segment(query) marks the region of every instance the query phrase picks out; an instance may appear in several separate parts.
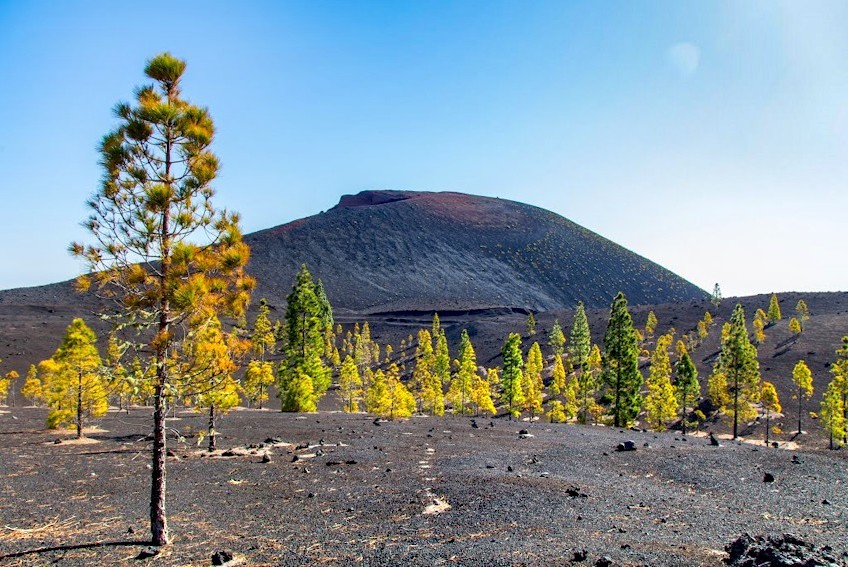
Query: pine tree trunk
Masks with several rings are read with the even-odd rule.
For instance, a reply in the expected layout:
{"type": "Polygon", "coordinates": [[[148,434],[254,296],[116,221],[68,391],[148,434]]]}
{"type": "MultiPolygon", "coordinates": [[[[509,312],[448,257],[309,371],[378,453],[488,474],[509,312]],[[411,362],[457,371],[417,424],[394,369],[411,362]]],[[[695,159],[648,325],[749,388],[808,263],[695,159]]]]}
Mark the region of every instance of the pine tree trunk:
{"type": "Polygon", "coordinates": [[[157,383],[154,395],[154,411],[153,418],[154,422],[152,462],[150,512],[152,544],[158,546],[168,545],[169,537],[166,518],[165,505],[166,474],[165,467],[166,443],[164,393],[165,369],[161,365],[157,370],[157,383]]]}
{"type": "Polygon", "coordinates": [[[767,412],[766,423],[765,439],[765,443],[768,447],[769,443],[769,428],[770,416],[770,412],[767,412]]]}
{"type": "Polygon", "coordinates": [[[80,370],[78,373],[77,405],[76,420],[76,424],[77,438],[82,438],[82,413],[83,409],[82,398],[82,373],[80,370]]]}
{"type": "Polygon", "coordinates": [[[737,439],[738,425],[738,394],[739,390],[738,383],[738,377],[734,377],[734,405],[733,434],[733,440],[737,439]]]}
{"type": "Polygon", "coordinates": [[[798,430],[797,434],[800,435],[802,434],[802,391],[799,386],[798,397],[799,402],[798,419],[798,430]]]}
{"type": "Polygon", "coordinates": [[[208,432],[208,452],[213,452],[216,448],[215,418],[214,404],[212,404],[209,409],[208,432]]]}

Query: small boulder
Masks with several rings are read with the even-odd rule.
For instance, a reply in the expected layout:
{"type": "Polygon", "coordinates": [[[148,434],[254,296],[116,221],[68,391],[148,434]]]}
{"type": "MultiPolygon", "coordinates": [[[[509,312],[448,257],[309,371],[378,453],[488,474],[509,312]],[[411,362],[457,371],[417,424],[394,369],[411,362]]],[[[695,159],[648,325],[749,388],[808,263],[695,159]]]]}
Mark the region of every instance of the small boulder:
{"type": "Polygon", "coordinates": [[[772,483],[776,480],[773,474],[767,472],[764,474],[763,481],[765,483],[772,483]]]}
{"type": "Polygon", "coordinates": [[[218,551],[213,554],[211,560],[211,564],[214,566],[221,566],[226,565],[234,559],[233,553],[229,551],[218,551]]]}
{"type": "Polygon", "coordinates": [[[636,445],[635,441],[631,440],[626,440],[621,443],[619,443],[616,449],[619,452],[632,451],[636,451],[636,445]]]}
{"type": "Polygon", "coordinates": [[[136,557],[137,560],[143,560],[151,558],[157,556],[160,552],[159,548],[151,546],[143,548],[136,557]]]}

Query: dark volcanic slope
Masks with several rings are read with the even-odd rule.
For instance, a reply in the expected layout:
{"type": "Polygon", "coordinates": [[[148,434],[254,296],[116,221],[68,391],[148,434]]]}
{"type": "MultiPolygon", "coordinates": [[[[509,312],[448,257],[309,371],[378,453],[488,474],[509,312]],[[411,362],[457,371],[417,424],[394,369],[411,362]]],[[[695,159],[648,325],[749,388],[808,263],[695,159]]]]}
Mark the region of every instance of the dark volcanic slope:
{"type": "Polygon", "coordinates": [[[550,211],[512,201],[454,193],[371,191],[344,197],[337,206],[327,212],[246,236],[253,252],[249,269],[259,282],[257,297],[265,296],[273,303],[281,303],[288,292],[299,264],[307,263],[314,275],[322,278],[335,308],[342,312],[365,313],[513,307],[543,310],[570,308],[581,300],[589,307],[606,307],[615,293],[623,290],[631,304],[653,304],[703,298],[706,293],[671,272],[550,211]]]}

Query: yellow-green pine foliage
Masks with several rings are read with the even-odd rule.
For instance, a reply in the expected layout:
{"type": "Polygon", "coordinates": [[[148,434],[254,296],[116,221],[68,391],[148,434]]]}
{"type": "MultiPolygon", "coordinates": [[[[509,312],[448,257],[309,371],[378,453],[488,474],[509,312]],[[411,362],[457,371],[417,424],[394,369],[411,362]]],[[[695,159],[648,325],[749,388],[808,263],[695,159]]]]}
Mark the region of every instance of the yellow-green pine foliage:
{"type": "Polygon", "coordinates": [[[386,388],[388,403],[388,415],[383,417],[387,417],[390,419],[411,417],[415,410],[415,399],[400,379],[399,367],[395,364],[390,364],[386,374],[386,388]]]}
{"type": "Polygon", "coordinates": [[[281,400],[281,411],[304,412],[315,411],[318,401],[329,388],[331,380],[331,370],[324,361],[325,350],[324,331],[326,327],[324,316],[325,307],[321,305],[316,293],[316,286],[306,266],[302,265],[297,275],[291,292],[288,296],[285,322],[286,338],[284,349],[284,357],[278,372],[278,396],[281,400]],[[301,383],[307,379],[312,383],[308,386],[301,383]]]}
{"type": "Polygon", "coordinates": [[[3,378],[0,378],[0,403],[5,404],[9,404],[9,394],[10,388],[13,388],[14,381],[19,378],[19,372],[12,370],[7,372],[3,378]]]}
{"type": "Polygon", "coordinates": [[[248,345],[224,333],[217,317],[212,317],[203,325],[193,330],[188,340],[184,342],[184,356],[180,359],[183,389],[182,394],[192,400],[194,408],[198,411],[208,411],[208,425],[207,430],[208,450],[215,450],[217,436],[216,421],[220,415],[227,413],[240,402],[240,387],[232,374],[239,368],[236,359],[243,355],[248,345]]]}
{"type": "Polygon", "coordinates": [[[658,323],[657,317],[653,311],[649,311],[646,322],[645,327],[645,335],[648,337],[653,337],[658,323]]]}
{"type": "Polygon", "coordinates": [[[78,437],[82,437],[85,423],[88,419],[104,415],[108,408],[106,386],[101,360],[96,345],[96,335],[81,318],[76,318],[67,329],[60,346],[51,358],[41,363],[40,370],[48,405],[50,409],[47,420],[48,427],[53,428],[75,424],[78,437]]]}
{"type": "Polygon", "coordinates": [[[788,326],[789,331],[796,335],[800,334],[802,331],[802,327],[800,322],[796,317],[791,317],[788,326]]]}
{"type": "Polygon", "coordinates": [[[538,342],[534,342],[528,353],[524,368],[522,383],[522,389],[524,396],[524,409],[529,412],[531,416],[531,420],[542,410],[543,394],[544,387],[542,377],[542,373],[544,362],[540,347],[538,342]]]}
{"type": "Polygon", "coordinates": [[[834,449],[834,440],[838,446],[845,444],[848,433],[848,420],[846,416],[848,411],[848,382],[845,373],[835,373],[824,394],[820,407],[820,417],[822,425],[829,435],[829,448],[834,449]]]}
{"type": "Polygon", "coordinates": [[[750,421],[756,417],[756,411],[752,404],[759,402],[760,388],[760,380],[759,365],[757,358],[757,348],[749,341],[744,312],[741,304],[737,304],[734,309],[726,338],[722,342],[720,354],[714,372],[726,374],[727,379],[729,400],[727,410],[733,415],[733,438],[738,437],[738,423],[750,421]]]}
{"type": "Polygon", "coordinates": [[[24,383],[21,390],[21,394],[35,406],[44,401],[44,394],[41,381],[38,376],[36,365],[31,364],[26,375],[24,383]]]}
{"type": "Polygon", "coordinates": [[[520,410],[524,403],[525,397],[522,389],[524,360],[521,351],[521,335],[512,332],[508,337],[502,349],[503,369],[501,377],[502,391],[501,401],[507,408],[511,416],[515,417],[520,415],[520,410]]]}
{"type": "Polygon", "coordinates": [[[433,335],[436,342],[434,370],[440,392],[445,390],[443,389],[448,386],[450,381],[450,369],[451,361],[450,354],[445,332],[444,328],[439,328],[438,335],[433,335]]]}
{"type": "Polygon", "coordinates": [[[566,372],[561,355],[554,355],[554,365],[552,373],[552,379],[549,387],[552,399],[565,392],[566,388],[566,372]]]}
{"type": "Polygon", "coordinates": [[[797,303],[795,309],[797,316],[803,328],[804,323],[810,318],[810,312],[808,307],[806,303],[802,298],[797,303]]]}
{"type": "Polygon", "coordinates": [[[536,333],[536,321],[533,313],[531,311],[528,315],[526,323],[528,336],[534,336],[536,333]]]}
{"type": "Polygon", "coordinates": [[[486,381],[488,385],[490,393],[490,396],[495,406],[499,404],[502,400],[500,398],[501,387],[500,369],[497,367],[486,369],[486,381]]]}
{"type": "Polygon", "coordinates": [[[565,349],[566,338],[558,321],[559,320],[555,320],[549,335],[549,345],[555,356],[562,356],[565,349]]]}
{"type": "Polygon", "coordinates": [[[257,315],[254,322],[253,329],[251,336],[253,354],[261,361],[265,362],[266,356],[275,352],[276,340],[273,326],[270,320],[270,309],[265,298],[261,298],[257,315]]]}
{"type": "Polygon", "coordinates": [[[756,344],[761,344],[765,339],[765,335],[764,331],[765,325],[765,321],[760,318],[755,316],[752,323],[754,334],[754,339],[756,344]]]}
{"type": "Polygon", "coordinates": [[[711,405],[716,412],[724,412],[730,401],[728,390],[727,376],[722,372],[714,372],[708,377],[707,386],[707,397],[711,405]]]}
{"type": "Polygon", "coordinates": [[[477,373],[477,365],[476,354],[467,331],[463,329],[460,340],[459,351],[459,366],[449,387],[447,397],[452,406],[454,414],[464,415],[472,412],[472,393],[477,373]]]}
{"type": "Polygon", "coordinates": [[[811,371],[804,360],[799,360],[796,364],[793,370],[793,381],[798,389],[797,395],[798,403],[798,434],[802,434],[802,403],[804,399],[809,400],[813,393],[813,379],[811,371]]]}
{"type": "Polygon", "coordinates": [[[493,416],[496,412],[491,393],[491,388],[488,380],[479,375],[476,371],[473,376],[472,389],[472,403],[475,407],[475,413],[479,415],[481,413],[487,413],[493,416]]]}
{"type": "Polygon", "coordinates": [[[840,439],[842,444],[848,443],[848,335],[842,338],[842,347],[836,351],[837,357],[836,361],[831,365],[831,371],[834,377],[831,383],[831,385],[838,394],[839,402],[837,405],[840,409],[841,413],[840,417],[834,416],[831,419],[832,423],[831,428],[835,431],[841,432],[841,434],[834,434],[834,437],[840,439]]]}
{"type": "Polygon", "coordinates": [[[713,318],[710,312],[706,311],[703,318],[703,321],[706,325],[708,327],[712,326],[713,322],[713,318]]]}
{"type": "Polygon", "coordinates": [[[776,389],[772,383],[764,381],[761,386],[761,390],[760,397],[763,408],[766,414],[765,442],[768,446],[769,440],[771,413],[780,413],[782,410],[776,389]]]}
{"type": "Polygon", "coordinates": [[[708,324],[703,320],[698,322],[697,327],[697,334],[699,339],[701,340],[705,339],[708,335],[708,324]]]}
{"type": "Polygon", "coordinates": [[[560,423],[566,421],[566,416],[563,407],[563,403],[558,400],[553,400],[549,406],[548,416],[551,423],[560,423]]]}
{"type": "Polygon", "coordinates": [[[346,412],[359,412],[359,402],[362,397],[362,379],[360,375],[356,364],[352,356],[347,355],[344,360],[340,369],[339,384],[339,392],[343,402],[343,410],[346,412]]]}
{"type": "Polygon", "coordinates": [[[379,416],[384,416],[388,414],[390,404],[387,395],[385,374],[382,369],[378,369],[373,375],[366,393],[365,400],[365,408],[367,412],[379,416]]]}
{"type": "Polygon", "coordinates": [[[596,421],[600,414],[601,407],[597,402],[595,397],[599,383],[598,377],[602,368],[602,357],[599,346],[595,343],[591,348],[582,369],[578,369],[576,381],[576,387],[577,401],[579,408],[577,415],[577,419],[579,423],[588,423],[590,418],[596,421]]]}
{"type": "Polygon", "coordinates": [[[151,477],[151,544],[166,545],[169,539],[165,511],[166,464],[165,403],[171,389],[170,357],[181,352],[178,345],[187,330],[178,328],[222,312],[237,319],[243,315],[255,283],[244,271],[250,254],[239,227],[239,215],[215,208],[212,184],[220,164],[210,149],[216,131],[209,111],[182,98],[180,82],[187,63],[165,52],[148,60],[144,73],[153,83],[135,90],[135,104],[121,103],[114,108],[118,126],[101,140],[100,150],[103,173],[101,187],[89,203],[92,213],[86,223],[95,244],[72,243],[71,252],[86,260],[89,275],[78,279],[79,290],[91,289],[116,301],[109,303],[110,311],[117,304],[118,312],[109,314],[116,325],[130,325],[139,331],[135,341],[155,369],[151,477]]]}
{"type": "Polygon", "coordinates": [[[651,365],[649,375],[646,383],[648,392],[645,401],[646,419],[651,429],[655,431],[664,431],[669,423],[677,417],[678,404],[674,388],[671,383],[671,365],[668,351],[674,338],[669,333],[658,338],[655,350],[651,358],[651,365]]]}
{"type": "Polygon", "coordinates": [[[420,329],[418,333],[418,345],[415,352],[415,364],[412,379],[412,388],[418,404],[418,410],[423,413],[428,413],[432,415],[444,415],[444,398],[442,392],[441,382],[435,372],[435,355],[432,343],[432,337],[428,329],[420,329]]]}
{"type": "Polygon", "coordinates": [[[769,307],[767,313],[767,317],[769,322],[773,324],[782,319],[782,316],[778,298],[774,292],[770,298],[769,307]]]}
{"type": "Polygon", "coordinates": [[[246,368],[244,376],[243,385],[244,392],[251,404],[257,404],[259,409],[263,409],[263,403],[269,399],[268,389],[275,381],[273,363],[269,361],[263,361],[259,359],[254,359],[249,362],[246,368]]]}

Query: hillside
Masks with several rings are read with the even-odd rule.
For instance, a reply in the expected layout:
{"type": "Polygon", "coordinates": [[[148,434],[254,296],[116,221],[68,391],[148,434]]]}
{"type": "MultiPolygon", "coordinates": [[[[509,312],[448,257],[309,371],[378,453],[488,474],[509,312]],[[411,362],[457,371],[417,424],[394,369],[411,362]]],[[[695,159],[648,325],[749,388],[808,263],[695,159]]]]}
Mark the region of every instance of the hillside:
{"type": "Polygon", "coordinates": [[[255,296],[282,304],[300,264],[306,263],[314,275],[322,279],[337,312],[365,314],[409,311],[462,310],[512,306],[537,311],[571,308],[580,300],[590,307],[605,307],[615,293],[622,290],[633,304],[654,304],[704,298],[703,291],[660,266],[550,211],[512,201],[461,194],[388,191],[366,191],[354,196],[345,196],[333,210],[246,236],[252,254],[249,270],[260,282],[255,296]]]}

